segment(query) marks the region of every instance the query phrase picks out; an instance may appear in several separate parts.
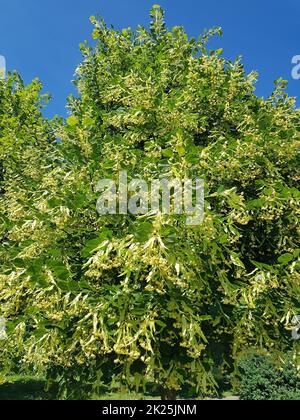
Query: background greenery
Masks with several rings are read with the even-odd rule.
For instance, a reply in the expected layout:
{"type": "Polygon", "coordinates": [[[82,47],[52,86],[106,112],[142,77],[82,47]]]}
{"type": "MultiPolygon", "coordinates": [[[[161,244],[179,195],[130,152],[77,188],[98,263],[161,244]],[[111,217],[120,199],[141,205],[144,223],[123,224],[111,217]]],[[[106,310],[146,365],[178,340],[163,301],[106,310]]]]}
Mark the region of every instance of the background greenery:
{"type": "Polygon", "coordinates": [[[300,400],[300,380],[299,376],[290,357],[286,356],[283,367],[269,356],[258,354],[251,354],[241,359],[239,365],[239,369],[241,377],[241,381],[239,389],[239,393],[242,400],[300,400]]]}

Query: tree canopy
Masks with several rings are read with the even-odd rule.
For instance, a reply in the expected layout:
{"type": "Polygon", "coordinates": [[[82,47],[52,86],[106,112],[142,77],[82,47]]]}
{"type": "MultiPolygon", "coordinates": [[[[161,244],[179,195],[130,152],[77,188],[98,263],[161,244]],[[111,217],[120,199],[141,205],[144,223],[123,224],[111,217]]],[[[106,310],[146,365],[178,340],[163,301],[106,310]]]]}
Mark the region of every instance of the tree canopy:
{"type": "Polygon", "coordinates": [[[137,388],[159,385],[164,392],[179,392],[183,387],[192,393],[206,393],[216,388],[220,377],[233,369],[239,353],[251,347],[280,352],[293,349],[296,363],[300,366],[298,343],[291,339],[292,318],[299,313],[300,290],[299,285],[299,154],[300,112],[285,91],[285,81],[278,80],[273,94],[266,100],[255,95],[256,73],[246,74],[239,58],[233,63],[222,57],[222,50],[210,51],[207,46],[210,36],[222,34],[219,28],[206,32],[197,39],[189,38],[182,27],[166,28],[163,9],[155,5],[151,11],[151,28],[124,29],[120,31],[108,27],[100,18],[92,17],[94,46],[80,45],[84,60],[76,71],[77,97],[69,97],[70,117],[65,121],[46,121],[41,113],[38,81],[26,87],[14,74],[0,84],[1,233],[0,313],[7,319],[7,340],[1,342],[1,364],[10,370],[14,363],[36,370],[45,370],[49,381],[58,381],[63,396],[76,397],[81,393],[88,395],[103,386],[137,388]],[[119,171],[126,170],[130,179],[138,176],[147,181],[161,175],[163,167],[165,177],[185,179],[197,176],[205,180],[205,211],[203,224],[187,227],[184,215],[147,214],[142,216],[124,215],[99,215],[96,210],[97,184],[102,178],[116,178],[119,171]]]}

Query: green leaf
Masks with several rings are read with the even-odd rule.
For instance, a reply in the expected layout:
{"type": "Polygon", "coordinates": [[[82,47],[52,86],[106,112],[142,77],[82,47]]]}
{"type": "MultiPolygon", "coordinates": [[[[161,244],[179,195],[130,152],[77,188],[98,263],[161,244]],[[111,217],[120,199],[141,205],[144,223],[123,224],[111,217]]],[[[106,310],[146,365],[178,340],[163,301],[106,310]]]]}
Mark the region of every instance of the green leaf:
{"type": "Polygon", "coordinates": [[[79,285],[77,282],[73,281],[68,281],[58,280],[56,283],[60,290],[68,292],[77,292],[79,289],[79,285]]]}
{"type": "Polygon", "coordinates": [[[253,261],[255,260],[251,260],[251,263],[256,267],[262,270],[267,270],[267,271],[271,270],[272,266],[269,265],[264,263],[253,261]]]}
{"type": "Polygon", "coordinates": [[[71,274],[67,268],[63,263],[59,261],[54,260],[49,262],[48,261],[48,266],[51,270],[52,271],[55,278],[56,279],[66,280],[71,277],[70,276],[71,274]]]}
{"type": "Polygon", "coordinates": [[[76,126],[78,124],[78,120],[77,117],[73,116],[71,116],[67,118],[67,124],[72,127],[76,126]]]}
{"type": "Polygon", "coordinates": [[[146,222],[140,223],[137,224],[137,227],[135,231],[134,232],[134,236],[137,241],[141,243],[146,242],[149,238],[151,235],[153,231],[153,226],[151,222],[146,222]]]}
{"type": "Polygon", "coordinates": [[[185,154],[185,148],[183,146],[179,146],[177,147],[176,148],[177,153],[178,151],[179,156],[183,157],[185,154]]]}
{"type": "Polygon", "coordinates": [[[81,252],[81,255],[86,258],[90,256],[104,241],[111,238],[113,233],[111,230],[107,229],[102,229],[102,231],[97,238],[92,239],[87,241],[84,247],[81,252]]]}
{"type": "Polygon", "coordinates": [[[95,121],[91,118],[90,117],[86,117],[85,119],[84,117],[83,124],[86,126],[90,126],[94,125],[95,121]]]}
{"type": "Polygon", "coordinates": [[[92,33],[92,38],[93,40],[97,40],[99,37],[99,31],[98,29],[94,29],[92,33]]]}
{"type": "Polygon", "coordinates": [[[168,149],[164,149],[162,152],[163,156],[167,157],[171,158],[169,157],[173,157],[174,153],[172,148],[166,148],[168,149]]]}
{"type": "Polygon", "coordinates": [[[230,256],[231,261],[233,262],[235,266],[245,269],[245,266],[236,253],[232,253],[230,256]]]}
{"type": "Polygon", "coordinates": [[[294,257],[293,256],[293,255],[289,253],[285,253],[287,254],[284,254],[278,258],[278,261],[279,263],[284,265],[287,264],[292,261],[294,257]]]}
{"type": "Polygon", "coordinates": [[[204,316],[200,316],[199,319],[201,321],[208,321],[212,320],[212,317],[208,315],[202,315],[204,316]]]}

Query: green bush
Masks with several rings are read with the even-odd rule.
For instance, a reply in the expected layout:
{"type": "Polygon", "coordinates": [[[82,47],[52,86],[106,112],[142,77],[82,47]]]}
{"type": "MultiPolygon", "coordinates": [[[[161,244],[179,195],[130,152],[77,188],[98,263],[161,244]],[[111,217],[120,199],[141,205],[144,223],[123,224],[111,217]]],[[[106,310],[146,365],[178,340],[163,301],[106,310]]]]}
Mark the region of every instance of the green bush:
{"type": "Polygon", "coordinates": [[[242,400],[300,400],[300,377],[291,359],[287,359],[281,367],[278,366],[271,357],[258,354],[252,354],[243,358],[239,364],[239,370],[242,376],[241,383],[240,396],[242,400]]]}

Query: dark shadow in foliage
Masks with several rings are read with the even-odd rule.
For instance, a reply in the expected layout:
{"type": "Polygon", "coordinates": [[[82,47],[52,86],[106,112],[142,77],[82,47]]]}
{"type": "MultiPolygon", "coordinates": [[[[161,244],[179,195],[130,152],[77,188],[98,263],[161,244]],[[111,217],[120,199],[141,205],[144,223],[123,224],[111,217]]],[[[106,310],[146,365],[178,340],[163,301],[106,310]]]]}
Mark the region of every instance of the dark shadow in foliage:
{"type": "Polygon", "coordinates": [[[45,382],[41,380],[29,379],[31,380],[21,380],[23,379],[12,382],[4,384],[0,386],[0,401],[32,400],[55,400],[55,390],[45,391],[45,382]]]}

